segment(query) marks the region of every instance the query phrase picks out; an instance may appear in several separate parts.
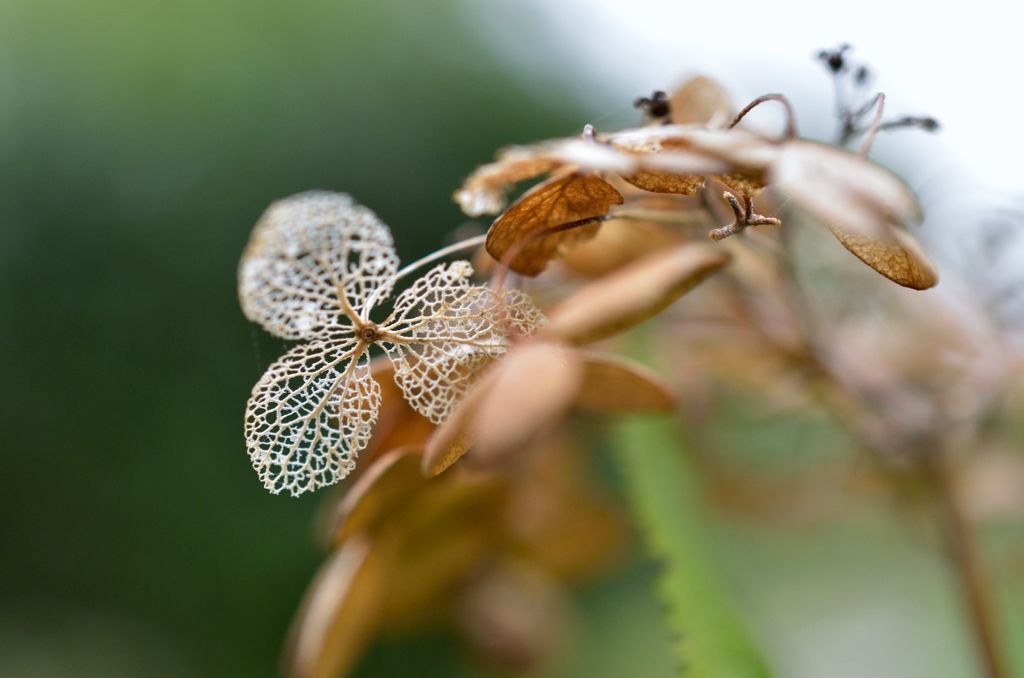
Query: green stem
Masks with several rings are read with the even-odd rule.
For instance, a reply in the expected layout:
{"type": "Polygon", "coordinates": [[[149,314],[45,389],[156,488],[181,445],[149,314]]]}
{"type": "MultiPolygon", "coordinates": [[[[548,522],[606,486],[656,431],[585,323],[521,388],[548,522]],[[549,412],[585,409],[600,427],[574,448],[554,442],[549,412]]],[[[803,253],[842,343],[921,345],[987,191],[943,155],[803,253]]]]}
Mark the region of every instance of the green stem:
{"type": "Polygon", "coordinates": [[[626,484],[628,498],[640,524],[648,549],[663,567],[659,580],[659,593],[667,609],[667,621],[675,637],[674,650],[688,678],[767,678],[770,674],[731,600],[712,555],[711,541],[700,518],[700,499],[682,444],[671,422],[663,419],[635,419],[620,426],[618,438],[617,456],[626,484]]]}

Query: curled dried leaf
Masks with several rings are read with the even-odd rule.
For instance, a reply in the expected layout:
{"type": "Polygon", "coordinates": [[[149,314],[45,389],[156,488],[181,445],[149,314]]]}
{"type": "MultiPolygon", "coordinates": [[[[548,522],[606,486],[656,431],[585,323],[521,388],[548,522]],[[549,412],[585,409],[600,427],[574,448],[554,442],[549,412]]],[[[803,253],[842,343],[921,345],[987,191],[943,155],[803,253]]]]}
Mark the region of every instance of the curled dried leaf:
{"type": "Polygon", "coordinates": [[[838,225],[830,224],[830,229],[843,246],[876,271],[901,286],[919,290],[929,289],[938,283],[938,272],[921,247],[911,235],[895,227],[891,228],[887,237],[874,238],[858,233],[842,230],[838,225]]]}
{"type": "Polygon", "coordinates": [[[499,262],[516,246],[521,248],[510,262],[510,269],[527,276],[537,276],[562,249],[593,236],[599,228],[597,224],[584,225],[553,233],[556,228],[590,220],[607,214],[611,206],[624,203],[621,194],[597,174],[570,171],[543,182],[526,193],[494,222],[488,234],[486,249],[499,262]]]}
{"type": "Polygon", "coordinates": [[[548,325],[541,335],[576,345],[594,342],[622,332],[659,313],[681,296],[730,261],[730,254],[722,248],[701,244],[684,244],[667,251],[646,257],[588,285],[551,311],[548,325]]]}
{"type": "Polygon", "coordinates": [[[589,412],[609,414],[620,414],[646,412],[671,412],[674,406],[675,397],[667,382],[650,369],[632,360],[620,356],[580,351],[583,364],[583,380],[573,405],[574,409],[589,412]]]}

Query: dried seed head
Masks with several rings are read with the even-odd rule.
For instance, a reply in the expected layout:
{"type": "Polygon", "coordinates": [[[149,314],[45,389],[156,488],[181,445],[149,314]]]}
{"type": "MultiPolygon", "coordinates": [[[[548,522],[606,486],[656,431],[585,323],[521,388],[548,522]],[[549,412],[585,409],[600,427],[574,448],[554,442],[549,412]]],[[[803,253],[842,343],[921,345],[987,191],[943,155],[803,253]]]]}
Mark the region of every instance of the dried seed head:
{"type": "Polygon", "coordinates": [[[655,91],[650,98],[646,97],[640,97],[634,100],[633,106],[643,110],[651,117],[655,119],[661,119],[669,116],[671,109],[670,110],[668,95],[662,91],[655,91]]]}

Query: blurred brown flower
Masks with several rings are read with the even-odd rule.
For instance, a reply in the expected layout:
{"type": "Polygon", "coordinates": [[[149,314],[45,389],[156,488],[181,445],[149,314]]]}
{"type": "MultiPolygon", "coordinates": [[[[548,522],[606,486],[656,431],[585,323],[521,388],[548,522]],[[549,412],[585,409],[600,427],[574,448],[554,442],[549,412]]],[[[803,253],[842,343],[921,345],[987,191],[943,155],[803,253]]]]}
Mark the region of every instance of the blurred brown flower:
{"type": "Polygon", "coordinates": [[[579,581],[603,570],[615,559],[625,538],[621,520],[609,503],[593,486],[568,438],[552,437],[515,475],[458,468],[430,480],[421,475],[422,447],[399,448],[377,458],[334,509],[329,531],[334,550],[311,585],[293,625],[285,660],[285,672],[293,678],[338,678],[351,672],[368,643],[379,633],[406,632],[448,620],[483,655],[492,662],[521,669],[547,657],[554,649],[565,608],[561,582],[579,581]]]}

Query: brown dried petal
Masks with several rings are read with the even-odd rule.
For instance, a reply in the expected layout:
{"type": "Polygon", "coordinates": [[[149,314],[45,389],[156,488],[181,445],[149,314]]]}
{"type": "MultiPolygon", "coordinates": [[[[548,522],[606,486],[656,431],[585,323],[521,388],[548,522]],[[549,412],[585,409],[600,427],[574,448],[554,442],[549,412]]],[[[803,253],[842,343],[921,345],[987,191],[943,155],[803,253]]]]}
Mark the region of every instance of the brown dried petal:
{"type": "Polygon", "coordinates": [[[500,545],[501,533],[499,523],[507,498],[504,480],[494,475],[451,474],[451,478],[421,479],[422,488],[394,520],[382,528],[381,541],[388,546],[389,577],[385,621],[388,628],[399,630],[414,628],[445,613],[454,587],[459,586],[500,545]]]}
{"type": "Polygon", "coordinates": [[[697,189],[703,186],[705,174],[722,171],[728,168],[717,161],[706,156],[694,153],[690,145],[685,139],[665,138],[654,138],[644,135],[633,137],[626,136],[611,143],[615,148],[641,155],[638,159],[642,169],[635,173],[622,175],[625,180],[641,189],[652,192],[688,195],[694,195],[697,189]]]}
{"type": "Polygon", "coordinates": [[[536,667],[554,652],[566,625],[567,601],[563,587],[550,574],[534,564],[516,560],[506,559],[485,571],[467,586],[458,604],[456,620],[463,635],[484,660],[500,668],[520,673],[536,667]]]}
{"type": "Polygon", "coordinates": [[[665,125],[623,131],[607,136],[608,143],[617,148],[653,154],[641,161],[642,169],[657,169],[682,174],[722,174],[732,171],[744,172],[755,176],[766,171],[778,157],[780,146],[746,130],[738,129],[715,129],[694,125],[665,125]],[[698,163],[704,165],[698,170],[698,163]]]}
{"type": "MultiPolygon", "coordinates": [[[[422,474],[427,477],[437,476],[457,461],[475,442],[476,432],[474,427],[476,412],[480,404],[485,397],[493,381],[492,375],[487,375],[480,380],[461,403],[456,408],[451,415],[433,434],[428,441],[421,467],[422,474]]],[[[502,369],[500,364],[495,371],[502,369]]]]}
{"type": "MultiPolygon", "coordinates": [[[[606,215],[611,206],[624,203],[621,194],[596,174],[570,172],[552,178],[536,186],[526,193],[494,222],[488,234],[486,248],[493,257],[501,261],[506,253],[522,241],[535,237],[555,227],[606,215]]],[[[596,233],[597,224],[546,235],[527,245],[511,260],[510,269],[528,276],[538,275],[559,252],[560,248],[569,246],[596,233]]]]}
{"type": "Polygon", "coordinates": [[[599,170],[631,173],[635,164],[633,160],[603,144],[577,138],[548,141],[528,146],[511,147],[502,151],[496,162],[479,167],[453,196],[464,212],[471,217],[499,213],[506,203],[506,194],[509,188],[515,184],[554,170],[572,165],[583,170],[599,170]]]}
{"type": "Polygon", "coordinates": [[[843,150],[817,143],[804,141],[795,141],[781,145],[783,149],[768,178],[797,204],[823,221],[844,231],[879,238],[887,236],[890,223],[909,225],[920,220],[920,210],[913,193],[902,180],[886,169],[843,150]]]}
{"type": "Polygon", "coordinates": [[[576,345],[594,342],[622,332],[659,313],[677,299],[727,263],[732,256],[723,248],[702,244],[688,243],[637,261],[587,286],[551,311],[548,325],[540,334],[576,345]]]}
{"type": "Polygon", "coordinates": [[[543,343],[531,343],[516,348],[493,375],[493,382],[477,409],[474,426],[477,438],[472,451],[474,459],[484,463],[495,462],[524,447],[568,412],[578,391],[582,375],[581,365],[575,352],[566,351],[555,345],[543,343]]]}
{"type": "Polygon", "coordinates": [[[659,193],[668,193],[688,195],[694,195],[698,189],[704,185],[704,176],[697,176],[675,175],[670,173],[649,171],[642,171],[630,176],[623,177],[628,182],[644,190],[659,193]]]}
{"type": "Polygon", "coordinates": [[[713,176],[714,179],[745,196],[752,198],[757,197],[764,189],[767,185],[767,181],[762,174],[750,174],[739,172],[732,172],[713,176]]]}
{"type": "MultiPolygon", "coordinates": [[[[677,244],[681,238],[674,230],[664,225],[653,222],[636,221],[631,219],[613,219],[603,223],[598,233],[593,239],[581,244],[565,255],[565,263],[576,272],[593,277],[601,276],[643,257],[677,244]]],[[[694,219],[702,224],[707,211],[694,209],[694,219]]],[[[679,205],[671,206],[678,211],[679,205]]]]}
{"type": "Polygon", "coordinates": [[[308,589],[291,629],[283,663],[285,674],[290,678],[334,678],[348,674],[354,667],[369,641],[378,629],[382,604],[386,596],[386,576],[380,556],[366,539],[360,537],[347,541],[343,548],[332,554],[308,589]]]}
{"type": "Polygon", "coordinates": [[[734,114],[732,105],[723,88],[715,81],[707,77],[699,76],[689,80],[673,92],[670,97],[671,122],[682,125],[691,124],[706,124],[710,126],[717,126],[730,121],[734,114]]]}
{"type": "Polygon", "coordinates": [[[887,278],[902,286],[918,290],[928,289],[936,285],[938,281],[937,271],[920,246],[911,235],[896,228],[890,228],[888,237],[876,238],[842,229],[834,224],[829,224],[830,230],[847,249],[869,266],[887,278]]]}
{"type": "Polygon", "coordinates": [[[423,451],[423,446],[412,446],[393,450],[381,456],[355,482],[337,507],[331,531],[333,545],[338,546],[353,534],[360,531],[373,531],[403,506],[409,502],[415,492],[422,487],[424,480],[420,470],[423,451]]]}
{"type": "Polygon", "coordinates": [[[669,385],[652,370],[632,360],[618,356],[589,352],[579,352],[584,367],[582,384],[573,404],[574,409],[598,413],[619,414],[646,412],[671,412],[675,403],[675,398],[669,385]]]}

